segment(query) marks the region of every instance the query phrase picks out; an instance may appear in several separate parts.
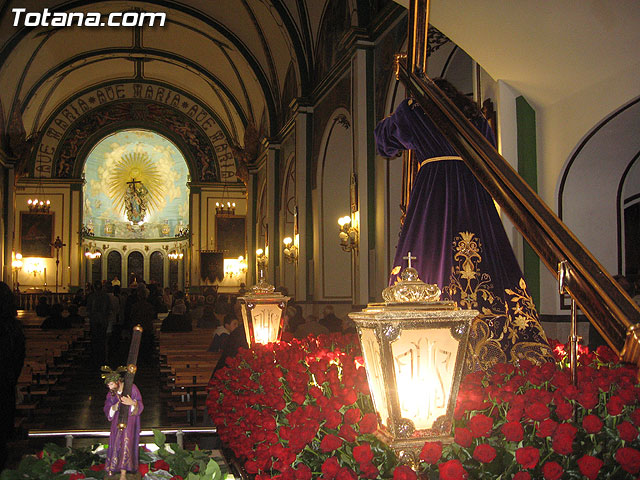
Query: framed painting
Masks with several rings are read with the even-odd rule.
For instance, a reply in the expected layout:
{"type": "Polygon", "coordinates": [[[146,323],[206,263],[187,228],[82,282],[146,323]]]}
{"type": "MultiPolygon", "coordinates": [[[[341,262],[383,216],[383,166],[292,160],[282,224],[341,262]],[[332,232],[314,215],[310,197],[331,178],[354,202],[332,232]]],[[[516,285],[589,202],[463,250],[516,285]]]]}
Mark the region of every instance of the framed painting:
{"type": "Polygon", "coordinates": [[[222,252],[225,258],[237,258],[240,256],[246,256],[245,225],[245,217],[233,215],[216,215],[216,250],[222,252]]]}
{"type": "Polygon", "coordinates": [[[222,281],[224,278],[224,260],[223,253],[218,251],[208,251],[200,250],[200,267],[201,279],[212,283],[216,281],[222,281]]]}
{"type": "Polygon", "coordinates": [[[39,213],[21,212],[20,217],[20,253],[25,257],[53,257],[53,249],[52,244],[54,240],[53,236],[54,230],[54,213],[39,213]]]}

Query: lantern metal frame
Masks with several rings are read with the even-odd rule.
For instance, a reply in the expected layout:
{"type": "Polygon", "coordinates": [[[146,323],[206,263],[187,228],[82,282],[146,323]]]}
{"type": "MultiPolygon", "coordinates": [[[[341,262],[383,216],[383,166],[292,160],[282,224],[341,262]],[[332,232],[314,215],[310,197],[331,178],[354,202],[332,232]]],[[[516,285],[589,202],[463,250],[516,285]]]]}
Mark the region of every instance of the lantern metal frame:
{"type": "MultiPolygon", "coordinates": [[[[378,414],[380,424],[377,435],[395,451],[401,462],[414,466],[419,462],[418,455],[425,441],[439,441],[450,444],[453,440],[452,431],[453,416],[463,371],[471,323],[478,314],[476,310],[459,310],[454,302],[437,302],[392,302],[368,305],[363,311],[350,313],[349,317],[356,323],[367,370],[367,374],[374,405],[378,414]],[[400,391],[398,385],[393,344],[410,331],[414,331],[415,345],[419,344],[421,338],[429,339],[429,331],[435,332],[435,330],[448,330],[457,345],[455,355],[451,384],[447,391],[445,413],[434,420],[431,427],[416,429],[414,419],[402,417],[400,391]],[[374,345],[369,344],[375,339],[374,345]]],[[[419,358],[424,352],[412,352],[412,363],[415,355],[419,358]]],[[[440,379],[440,372],[435,372],[440,379]]]]}

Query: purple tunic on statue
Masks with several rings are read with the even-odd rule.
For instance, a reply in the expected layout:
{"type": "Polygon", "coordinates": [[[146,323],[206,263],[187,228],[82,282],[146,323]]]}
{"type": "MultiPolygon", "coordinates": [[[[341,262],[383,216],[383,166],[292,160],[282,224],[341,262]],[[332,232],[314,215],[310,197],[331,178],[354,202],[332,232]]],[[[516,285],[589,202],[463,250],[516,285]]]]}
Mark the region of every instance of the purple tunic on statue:
{"type": "Polygon", "coordinates": [[[138,469],[138,450],[140,433],[141,429],[140,424],[140,415],[144,408],[140,392],[134,383],[132,386],[131,398],[138,402],[136,414],[132,414],[130,410],[127,426],[123,431],[119,430],[118,425],[118,419],[119,415],[117,409],[114,415],[111,415],[111,408],[118,402],[118,396],[108,392],[106,398],[104,406],[104,411],[107,419],[111,421],[111,426],[109,444],[105,469],[109,472],[119,472],[123,470],[130,472],[136,472],[138,469]]]}
{"type": "MultiPolygon", "coordinates": [[[[419,167],[412,189],[406,215],[398,243],[390,284],[397,282],[401,269],[407,266],[407,252],[418,258],[412,262],[422,280],[430,284],[437,284],[443,292],[442,298],[456,301],[461,308],[472,308],[480,311],[471,330],[472,355],[467,357],[469,369],[488,368],[496,362],[516,362],[521,358],[527,358],[537,363],[550,358],[550,350],[544,333],[538,321],[538,316],[493,200],[442,134],[414,100],[404,100],[393,114],[380,122],[375,129],[376,144],[380,154],[387,157],[395,156],[400,150],[410,149],[415,151],[419,167]]],[[[492,130],[484,119],[479,119],[473,124],[494,144],[492,130]]]]}

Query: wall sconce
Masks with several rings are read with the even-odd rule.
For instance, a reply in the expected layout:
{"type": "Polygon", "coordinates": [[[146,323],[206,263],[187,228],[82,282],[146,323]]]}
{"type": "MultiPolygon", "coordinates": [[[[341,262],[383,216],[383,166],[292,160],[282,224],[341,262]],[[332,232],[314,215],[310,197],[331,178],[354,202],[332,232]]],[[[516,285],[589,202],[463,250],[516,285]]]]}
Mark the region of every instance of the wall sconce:
{"type": "Polygon", "coordinates": [[[243,256],[240,256],[236,259],[224,259],[224,270],[225,276],[227,276],[231,279],[242,276],[246,273],[247,267],[246,261],[243,256]]]}
{"type": "Polygon", "coordinates": [[[167,257],[171,260],[177,261],[182,259],[184,255],[182,251],[174,250],[172,252],[168,253],[167,257]]]}
{"type": "Polygon", "coordinates": [[[235,215],[235,210],[236,206],[235,202],[226,202],[226,204],[223,200],[223,202],[216,202],[216,214],[221,215],[235,215]]]}
{"type": "Polygon", "coordinates": [[[19,272],[23,267],[22,254],[18,253],[15,253],[14,258],[12,261],[12,269],[14,273],[15,277],[14,284],[15,282],[15,291],[19,293],[19,272]]]}
{"type": "Polygon", "coordinates": [[[34,278],[39,274],[45,273],[46,269],[39,259],[29,259],[24,262],[24,266],[25,270],[28,274],[33,274],[34,278]]]}
{"type": "Polygon", "coordinates": [[[247,295],[238,298],[242,310],[242,318],[248,343],[251,347],[258,343],[265,344],[279,342],[284,324],[283,313],[290,297],[283,296],[280,292],[275,292],[275,287],[266,282],[265,274],[268,258],[263,249],[257,249],[256,258],[258,269],[258,283],[252,287],[247,295]]]}
{"type": "Polygon", "coordinates": [[[352,225],[352,218],[349,216],[344,216],[338,219],[338,223],[340,227],[339,237],[340,239],[340,245],[343,251],[350,252],[358,249],[358,240],[359,232],[357,226],[352,225]]]}
{"type": "Polygon", "coordinates": [[[284,246],[283,251],[284,257],[287,262],[292,263],[297,263],[298,257],[298,247],[299,239],[298,235],[295,235],[295,242],[291,237],[287,237],[283,239],[284,246]]]}
{"type": "Polygon", "coordinates": [[[425,441],[451,441],[453,416],[463,369],[471,322],[478,315],[478,311],[457,309],[455,302],[439,302],[440,290],[436,285],[427,285],[418,278],[417,271],[409,266],[402,272],[401,281],[383,291],[385,303],[370,304],[363,311],[349,314],[357,326],[373,401],[380,423],[378,433],[396,453],[401,461],[416,467],[419,453],[425,441]]]}
{"type": "Polygon", "coordinates": [[[87,244],[87,249],[84,254],[86,258],[91,260],[99,258],[103,255],[102,254],[99,250],[96,250],[96,245],[92,243],[87,244]]]}

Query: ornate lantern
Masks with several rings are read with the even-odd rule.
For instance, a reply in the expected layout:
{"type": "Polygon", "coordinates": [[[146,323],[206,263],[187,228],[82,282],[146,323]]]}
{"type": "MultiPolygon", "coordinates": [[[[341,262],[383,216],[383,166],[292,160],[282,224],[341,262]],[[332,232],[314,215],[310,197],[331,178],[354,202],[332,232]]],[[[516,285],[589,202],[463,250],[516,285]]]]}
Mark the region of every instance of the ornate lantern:
{"type": "Polygon", "coordinates": [[[452,441],[451,431],[454,411],[463,369],[471,322],[479,313],[474,310],[460,310],[454,302],[439,301],[440,289],[435,285],[427,285],[418,278],[417,271],[411,267],[411,256],[409,252],[409,267],[404,270],[399,283],[382,291],[385,303],[368,305],[363,311],[348,314],[357,326],[373,401],[379,418],[379,434],[399,456],[401,460],[410,464],[417,464],[417,455],[425,441],[452,441]]]}
{"type": "Polygon", "coordinates": [[[266,282],[265,274],[267,259],[260,249],[257,253],[258,273],[258,283],[252,287],[247,295],[237,298],[241,305],[242,318],[248,345],[253,347],[256,343],[265,344],[279,341],[283,330],[284,322],[283,313],[290,297],[284,296],[279,292],[275,292],[275,287],[266,282]]]}

